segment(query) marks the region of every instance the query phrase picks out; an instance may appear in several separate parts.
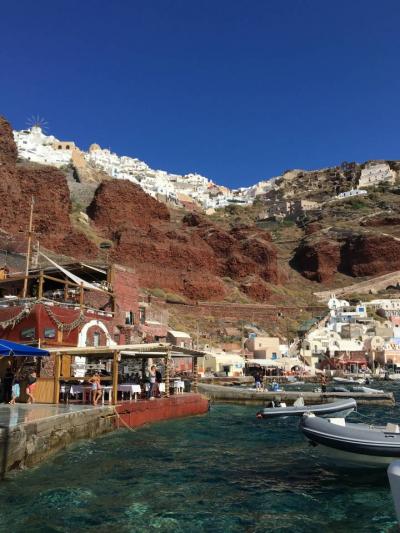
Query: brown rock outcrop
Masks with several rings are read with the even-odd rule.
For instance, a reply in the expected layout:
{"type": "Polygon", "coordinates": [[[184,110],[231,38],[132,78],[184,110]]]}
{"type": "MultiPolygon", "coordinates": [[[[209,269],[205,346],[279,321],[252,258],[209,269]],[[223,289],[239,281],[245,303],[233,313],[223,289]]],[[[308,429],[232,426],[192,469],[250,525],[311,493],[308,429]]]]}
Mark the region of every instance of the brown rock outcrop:
{"type": "Polygon", "coordinates": [[[253,279],[243,283],[240,287],[243,292],[252,299],[259,302],[264,302],[269,300],[271,296],[271,291],[265,283],[258,279],[253,279]]]}
{"type": "Polygon", "coordinates": [[[310,222],[305,228],[305,235],[307,236],[320,232],[323,228],[322,224],[321,224],[318,222],[310,222]]]}
{"type": "Polygon", "coordinates": [[[356,235],[347,239],[343,245],[341,251],[341,264],[339,268],[342,272],[356,277],[365,276],[374,276],[386,273],[400,269],[400,241],[385,235],[356,235]]]}
{"type": "Polygon", "coordinates": [[[36,164],[26,163],[16,164],[17,152],[11,127],[4,119],[0,119],[0,200],[2,204],[1,229],[12,235],[27,234],[31,200],[34,196],[35,204],[33,224],[35,236],[43,246],[63,254],[79,257],[94,257],[97,253],[97,248],[82,234],[72,228],[69,215],[71,207],[68,187],[65,176],[57,169],[36,164]]]}
{"type": "Polygon", "coordinates": [[[331,281],[334,275],[338,270],[341,259],[340,246],[337,241],[327,239],[322,241],[318,241],[314,243],[304,242],[297,248],[291,264],[295,269],[299,270],[302,275],[311,281],[326,282],[331,281]]]}
{"type": "Polygon", "coordinates": [[[9,123],[4,117],[0,116],[0,165],[15,165],[17,158],[17,148],[14,141],[12,129],[9,123]]]}
{"type": "Polygon", "coordinates": [[[375,215],[377,216],[369,217],[363,221],[362,221],[361,225],[365,227],[372,227],[389,226],[393,226],[400,225],[400,215],[375,215]]]}
{"type": "Polygon", "coordinates": [[[263,285],[263,281],[279,282],[276,251],[271,242],[271,236],[266,232],[257,228],[244,228],[225,231],[198,213],[186,214],[180,221],[172,221],[167,207],[150,197],[140,188],[122,180],[113,180],[100,185],[87,212],[91,216],[96,227],[104,236],[114,240],[115,247],[111,255],[119,262],[136,267],[142,287],[162,288],[166,291],[180,293],[191,299],[206,299],[217,300],[225,297],[226,289],[220,276],[227,276],[240,282],[250,276],[255,276],[254,288],[258,282],[257,300],[270,294],[263,285]]]}
{"type": "MultiPolygon", "coordinates": [[[[147,228],[160,222],[168,222],[170,218],[170,214],[166,205],[159,202],[143,192],[140,187],[127,180],[109,180],[101,183],[97,189],[93,200],[87,209],[87,213],[97,226],[104,230],[113,228],[113,230],[123,228],[147,228]]],[[[112,237],[111,233],[107,236],[112,237]]]]}
{"type": "Polygon", "coordinates": [[[354,234],[338,235],[336,240],[332,237],[324,239],[303,241],[297,249],[291,263],[305,278],[320,282],[330,282],[336,272],[356,277],[376,276],[400,269],[400,241],[387,235],[369,234],[354,234]]]}

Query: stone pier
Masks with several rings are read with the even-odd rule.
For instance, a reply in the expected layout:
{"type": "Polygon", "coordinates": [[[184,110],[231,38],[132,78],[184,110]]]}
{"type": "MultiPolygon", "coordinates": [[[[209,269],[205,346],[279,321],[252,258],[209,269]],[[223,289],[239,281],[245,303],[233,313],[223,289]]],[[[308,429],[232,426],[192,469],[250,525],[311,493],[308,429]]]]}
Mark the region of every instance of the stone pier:
{"type": "Polygon", "coordinates": [[[19,404],[15,406],[0,406],[0,458],[3,472],[13,469],[33,466],[45,460],[51,455],[66,448],[70,444],[82,439],[95,437],[114,430],[115,426],[116,415],[114,407],[69,406],[35,405],[19,404]]]}

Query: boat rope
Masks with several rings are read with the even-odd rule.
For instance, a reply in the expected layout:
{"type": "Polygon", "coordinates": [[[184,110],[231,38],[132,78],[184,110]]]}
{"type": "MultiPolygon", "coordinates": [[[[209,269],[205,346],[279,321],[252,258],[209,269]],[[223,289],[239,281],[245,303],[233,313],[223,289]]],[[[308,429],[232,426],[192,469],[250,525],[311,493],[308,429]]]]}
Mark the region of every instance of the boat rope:
{"type": "Polygon", "coordinates": [[[136,429],[133,428],[128,425],[121,417],[117,411],[115,411],[117,418],[124,426],[132,432],[136,432],[136,429]]]}
{"type": "MultiPolygon", "coordinates": [[[[362,418],[369,419],[369,417],[368,416],[361,413],[357,410],[356,411],[355,409],[354,414],[356,414],[362,418]]],[[[375,427],[374,425],[369,423],[368,425],[370,429],[374,428],[375,427]]]]}

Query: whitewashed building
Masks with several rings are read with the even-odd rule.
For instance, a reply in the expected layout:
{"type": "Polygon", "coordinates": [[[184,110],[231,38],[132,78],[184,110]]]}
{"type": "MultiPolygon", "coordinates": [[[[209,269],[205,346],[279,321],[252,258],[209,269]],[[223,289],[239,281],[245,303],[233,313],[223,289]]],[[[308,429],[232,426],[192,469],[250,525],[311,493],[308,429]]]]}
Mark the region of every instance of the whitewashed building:
{"type": "Polygon", "coordinates": [[[390,168],[390,166],[386,163],[375,163],[367,165],[363,170],[362,169],[358,187],[367,187],[376,185],[384,182],[392,184],[395,182],[396,176],[396,172],[390,168]]]}

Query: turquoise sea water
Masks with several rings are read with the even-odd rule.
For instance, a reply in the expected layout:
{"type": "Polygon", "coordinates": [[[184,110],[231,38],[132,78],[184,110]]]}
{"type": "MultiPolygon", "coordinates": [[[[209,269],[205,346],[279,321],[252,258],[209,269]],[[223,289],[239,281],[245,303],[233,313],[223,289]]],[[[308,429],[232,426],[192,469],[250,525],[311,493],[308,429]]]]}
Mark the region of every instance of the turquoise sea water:
{"type": "MultiPolygon", "coordinates": [[[[13,533],[60,532],[211,532],[376,532],[395,531],[396,521],[385,471],[340,468],[333,463],[322,459],[317,450],[310,447],[297,429],[298,421],[293,419],[269,421],[255,419],[255,407],[213,405],[210,413],[204,416],[160,423],[131,432],[124,430],[90,441],[78,444],[37,468],[11,475],[0,487],[0,531],[13,533]]],[[[372,421],[395,421],[400,418],[398,408],[379,408],[359,409],[372,421]]]]}

